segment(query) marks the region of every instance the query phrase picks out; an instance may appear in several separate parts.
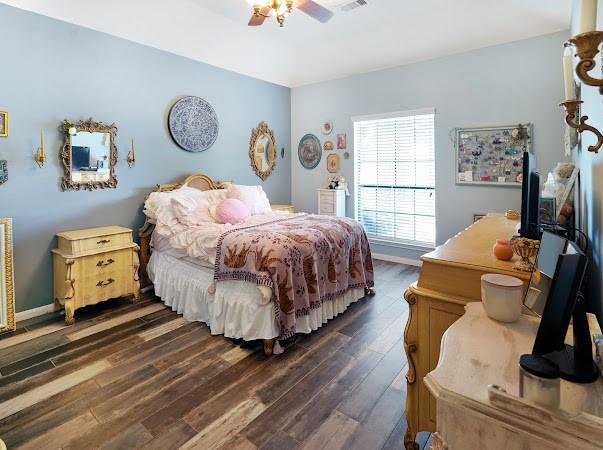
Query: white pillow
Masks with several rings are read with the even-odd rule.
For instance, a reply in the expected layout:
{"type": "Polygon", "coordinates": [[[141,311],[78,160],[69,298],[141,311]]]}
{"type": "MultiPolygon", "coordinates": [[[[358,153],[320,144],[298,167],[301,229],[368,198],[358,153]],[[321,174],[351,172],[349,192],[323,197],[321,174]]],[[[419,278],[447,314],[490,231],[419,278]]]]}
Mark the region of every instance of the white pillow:
{"type": "Polygon", "coordinates": [[[261,186],[254,186],[238,185],[232,184],[227,188],[228,198],[234,198],[243,202],[249,209],[251,215],[256,215],[268,213],[272,211],[268,198],[261,186]]]}
{"type": "Polygon", "coordinates": [[[164,223],[170,223],[176,220],[171,203],[171,198],[179,198],[190,197],[198,195],[200,191],[196,189],[183,186],[184,187],[168,192],[155,192],[151,193],[145,202],[144,209],[145,214],[152,222],[156,223],[160,217],[164,223]]]}
{"type": "Polygon", "coordinates": [[[209,209],[214,205],[225,199],[227,194],[225,190],[211,190],[209,191],[197,191],[199,195],[188,197],[176,197],[171,199],[171,204],[176,218],[182,225],[192,226],[199,225],[208,222],[216,222],[209,209]]]}

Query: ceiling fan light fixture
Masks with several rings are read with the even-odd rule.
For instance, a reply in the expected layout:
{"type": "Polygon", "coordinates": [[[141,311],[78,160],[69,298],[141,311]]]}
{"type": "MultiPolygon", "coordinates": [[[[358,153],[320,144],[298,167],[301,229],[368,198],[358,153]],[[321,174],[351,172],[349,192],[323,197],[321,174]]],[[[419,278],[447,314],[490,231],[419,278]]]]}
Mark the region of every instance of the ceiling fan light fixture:
{"type": "Polygon", "coordinates": [[[250,26],[259,26],[263,24],[265,19],[274,13],[276,19],[281,28],[283,27],[285,19],[291,14],[294,7],[298,9],[317,20],[324,23],[331,19],[333,13],[320,5],[313,0],[303,0],[299,1],[293,0],[247,0],[253,6],[253,14],[248,24],[250,26]]]}

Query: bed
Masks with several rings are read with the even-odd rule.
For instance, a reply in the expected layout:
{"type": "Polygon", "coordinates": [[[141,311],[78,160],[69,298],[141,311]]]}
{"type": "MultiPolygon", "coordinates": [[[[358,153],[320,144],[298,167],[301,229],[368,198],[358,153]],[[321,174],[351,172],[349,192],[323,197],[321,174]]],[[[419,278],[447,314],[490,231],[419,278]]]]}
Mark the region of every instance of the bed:
{"type": "MultiPolygon", "coordinates": [[[[188,320],[205,322],[213,334],[248,341],[263,340],[265,353],[282,353],[281,342],[299,333],[306,334],[318,329],[329,320],[344,312],[349,305],[374,292],[372,257],[367,237],[361,226],[351,219],[278,211],[265,212],[255,215],[238,225],[207,223],[191,225],[174,222],[158,224],[150,213],[140,232],[142,286],[153,285],[157,296],[168,306],[188,320]]],[[[175,193],[192,188],[203,192],[209,191],[218,198],[224,197],[228,183],[216,182],[206,175],[195,173],[181,183],[158,185],[155,193],[175,193]]]]}

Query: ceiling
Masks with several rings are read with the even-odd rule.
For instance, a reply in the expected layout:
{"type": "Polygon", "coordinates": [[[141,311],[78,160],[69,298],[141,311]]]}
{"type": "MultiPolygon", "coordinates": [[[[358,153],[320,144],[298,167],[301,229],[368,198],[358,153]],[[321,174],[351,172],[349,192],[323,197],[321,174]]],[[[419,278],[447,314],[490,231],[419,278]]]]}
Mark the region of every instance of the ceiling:
{"type": "Polygon", "coordinates": [[[346,0],[315,0],[335,11],[335,17],[323,25],[297,10],[286,20],[284,28],[279,28],[274,18],[268,18],[262,27],[247,27],[251,12],[248,0],[24,0],[0,0],[0,2],[120,37],[278,84],[292,87],[381,69],[569,29],[571,0],[367,0],[368,5],[343,13],[337,6],[346,0]]]}

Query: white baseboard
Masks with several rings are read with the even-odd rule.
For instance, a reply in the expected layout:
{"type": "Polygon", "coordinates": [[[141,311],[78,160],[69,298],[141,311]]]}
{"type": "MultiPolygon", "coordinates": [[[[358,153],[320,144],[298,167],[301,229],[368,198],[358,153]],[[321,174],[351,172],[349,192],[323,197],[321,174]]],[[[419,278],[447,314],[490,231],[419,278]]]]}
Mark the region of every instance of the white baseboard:
{"type": "Polygon", "coordinates": [[[380,254],[372,253],[373,259],[381,260],[391,262],[409,265],[420,267],[422,266],[422,261],[408,258],[393,256],[384,254],[380,254]]]}
{"type": "Polygon", "coordinates": [[[46,314],[54,312],[54,304],[49,304],[43,306],[31,309],[16,313],[15,318],[17,323],[18,322],[46,314]]]}

